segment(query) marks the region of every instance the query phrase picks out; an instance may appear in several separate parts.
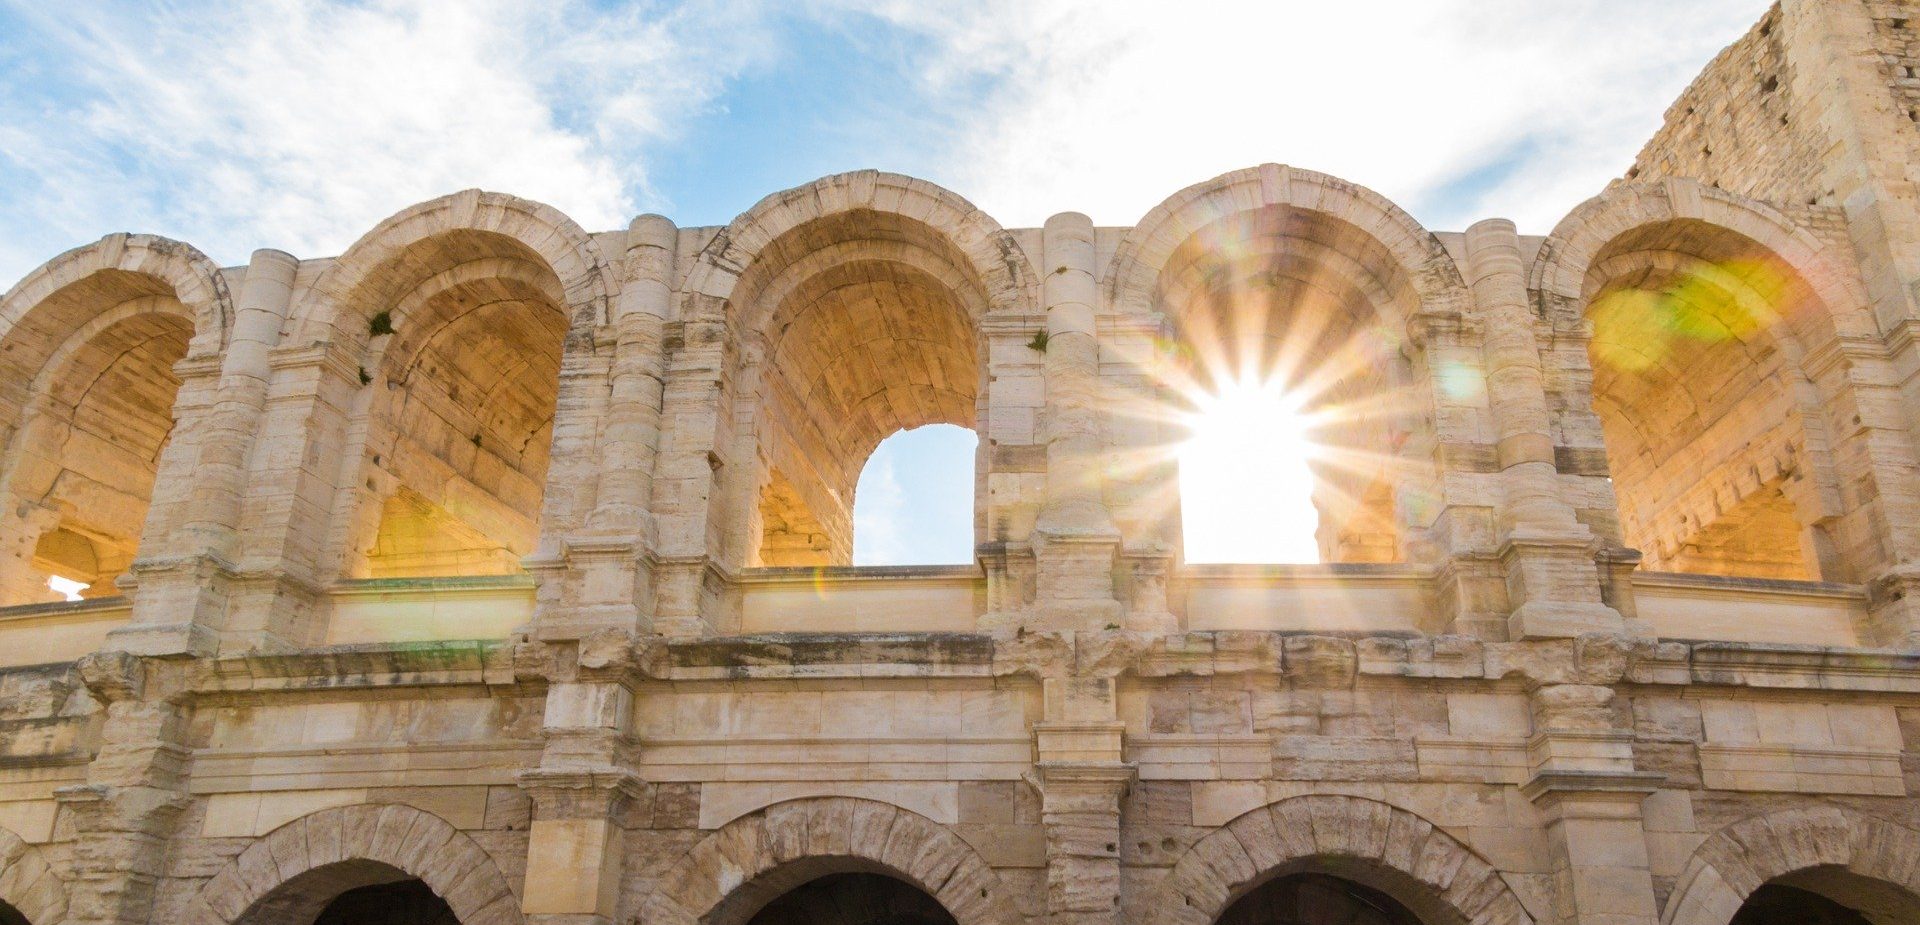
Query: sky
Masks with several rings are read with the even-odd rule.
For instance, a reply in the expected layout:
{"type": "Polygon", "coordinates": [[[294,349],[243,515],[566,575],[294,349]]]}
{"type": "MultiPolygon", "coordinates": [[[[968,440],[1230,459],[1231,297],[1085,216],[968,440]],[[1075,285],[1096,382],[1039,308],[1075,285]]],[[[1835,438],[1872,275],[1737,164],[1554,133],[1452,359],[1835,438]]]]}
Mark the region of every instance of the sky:
{"type": "MultiPolygon", "coordinates": [[[[57,253],[116,231],[154,232],[190,242],[226,266],[264,246],[308,257],[337,254],[381,220],[413,203],[476,185],[550,203],[592,231],[619,228],[638,212],[661,212],[683,226],[723,224],[766,194],[835,172],[872,167],[928,178],[964,196],[1010,227],[1038,225],[1057,211],[1084,211],[1100,224],[1128,225],[1176,190],[1233,169],[1273,160],[1333,174],[1380,191],[1436,231],[1502,215],[1539,234],[1622,171],[1694,74],[1765,12],[1764,0],[1377,0],[1368,3],[1085,0],[981,0],[965,3],[882,0],[694,0],[684,3],[469,0],[214,0],[144,4],[0,0],[0,277],[6,286],[57,253]]],[[[886,460],[910,497],[952,446],[886,460]]],[[[907,539],[882,555],[912,561],[934,554],[907,539]]],[[[898,536],[928,535],[914,522],[898,536]]]]}

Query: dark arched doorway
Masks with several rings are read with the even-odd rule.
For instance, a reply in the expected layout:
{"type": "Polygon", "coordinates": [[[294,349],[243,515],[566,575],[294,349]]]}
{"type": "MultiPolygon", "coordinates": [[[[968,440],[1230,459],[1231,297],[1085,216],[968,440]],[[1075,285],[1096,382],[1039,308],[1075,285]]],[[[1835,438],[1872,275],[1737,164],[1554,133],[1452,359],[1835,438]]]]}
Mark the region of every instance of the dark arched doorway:
{"type": "Polygon", "coordinates": [[[18,909],[3,901],[0,901],[0,925],[33,925],[18,909]]]}
{"type": "Polygon", "coordinates": [[[956,920],[938,901],[913,885],[883,874],[862,872],[832,873],[806,882],[778,896],[762,907],[747,921],[747,925],[956,925],[956,920]]]}
{"type": "Polygon", "coordinates": [[[1397,901],[1385,893],[1346,879],[1318,873],[1297,873],[1273,879],[1234,902],[1217,920],[1216,925],[1425,925],[1422,920],[1397,901]]]}
{"type": "Polygon", "coordinates": [[[418,879],[374,885],[347,890],[331,901],[314,920],[313,925],[461,925],[448,904],[418,879]]]}
{"type": "Polygon", "coordinates": [[[1750,894],[1728,925],[1903,925],[1920,921],[1920,897],[1897,885],[1852,873],[1839,867],[1816,867],[1772,880],[1750,894]]]}
{"type": "Polygon", "coordinates": [[[285,881],[251,904],[235,921],[235,925],[461,925],[448,903],[424,882],[392,866],[361,858],[307,870],[285,881]]]}

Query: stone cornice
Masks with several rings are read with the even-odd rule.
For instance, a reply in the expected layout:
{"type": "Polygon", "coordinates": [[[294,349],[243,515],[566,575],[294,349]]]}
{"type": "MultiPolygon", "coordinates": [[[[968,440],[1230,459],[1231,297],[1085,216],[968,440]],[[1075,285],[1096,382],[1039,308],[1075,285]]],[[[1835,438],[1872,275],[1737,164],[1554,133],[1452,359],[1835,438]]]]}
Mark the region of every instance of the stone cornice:
{"type": "MultiPolygon", "coordinates": [[[[1905,697],[1920,696],[1920,652],[1721,642],[1659,641],[1622,636],[1502,643],[1461,636],[1409,634],[1336,634],[1263,631],[1044,633],[786,633],[682,639],[608,631],[567,661],[569,678],[642,686],[650,682],[769,680],[1098,677],[1183,678],[1240,675],[1282,676],[1299,688],[1380,688],[1411,681],[1492,682],[1528,687],[1557,684],[1718,687],[1813,692],[1844,691],[1905,697]]],[[[182,680],[164,685],[184,697],[333,690],[436,686],[538,687],[557,677],[556,647],[545,643],[471,640],[316,647],[298,651],[164,659],[182,680]]],[[[88,662],[107,700],[137,696],[139,667],[155,660],[121,653],[105,675],[98,657],[88,662]]]]}

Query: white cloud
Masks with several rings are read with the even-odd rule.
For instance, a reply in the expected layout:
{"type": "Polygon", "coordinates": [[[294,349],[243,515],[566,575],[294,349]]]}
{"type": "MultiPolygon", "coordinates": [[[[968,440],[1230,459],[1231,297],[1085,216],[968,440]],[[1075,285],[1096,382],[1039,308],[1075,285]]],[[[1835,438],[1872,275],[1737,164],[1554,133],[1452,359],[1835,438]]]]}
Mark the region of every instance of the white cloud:
{"type": "Polygon", "coordinates": [[[1054,210],[1085,210],[1102,224],[1129,224],[1175,190],[1232,169],[1273,160],[1333,173],[1385,193],[1434,227],[1456,227],[1476,218],[1503,213],[1539,233],[1624,170],[1669,103],[1717,50],[1738,36],[1766,10],[1766,0],[1591,0],[1546,4],[1523,0],[1392,0],[1374,3],[1073,0],[1005,0],[951,10],[904,2],[881,2],[880,15],[933,38],[945,54],[925,72],[933,85],[991,77],[997,89],[987,106],[967,116],[948,166],[952,184],[1006,224],[1037,224],[1054,210]],[[1448,185],[1511,158],[1516,170],[1450,191],[1448,185]]]}
{"type": "Polygon", "coordinates": [[[116,227],[172,234],[191,241],[224,262],[239,262],[255,246],[275,246],[312,256],[336,253],[398,207],[476,185],[547,201],[590,228],[619,227],[650,195],[638,153],[692,117],[770,42],[752,8],[729,2],[607,10],[583,0],[536,4],[491,0],[376,0],[358,5],[305,0],[234,1],[141,14],[117,5],[62,4],[15,8],[32,30],[1,51],[40,72],[19,74],[0,115],[0,175],[15,215],[36,215],[29,232],[0,242],[0,276],[15,278],[48,255],[48,240],[79,243],[116,227]],[[66,101],[29,107],[53,82],[77,79],[66,101]]]}
{"type": "MultiPolygon", "coordinates": [[[[751,70],[833,50],[789,47],[803,17],[858,35],[904,34],[920,41],[901,67],[910,86],[873,91],[907,108],[836,108],[822,118],[872,120],[901,151],[832,151],[816,159],[853,165],[902,156],[1011,225],[1036,225],[1058,210],[1086,210],[1102,223],[1128,224],[1173,191],[1230,169],[1273,160],[1330,172],[1381,191],[1438,229],[1501,213],[1539,233],[1621,171],[1691,75],[1763,12],[1766,0],[1567,0],[1384,0],[1374,3],[1105,0],[988,0],[964,5],[900,0],[718,0],[680,4],[489,0],[220,0],[142,8],[83,0],[55,5],[0,0],[0,129],[0,279],[14,279],[58,250],[114,230],[154,231],[188,240],[228,264],[265,245],[312,257],[336,253],[398,207],[473,185],[548,201],[592,229],[617,228],[637,210],[664,207],[683,191],[652,188],[649,158],[702,120],[726,120],[730,81],[751,70]]],[[[714,152],[716,164],[800,155],[809,138],[761,137],[745,128],[746,149],[714,152]]]]}

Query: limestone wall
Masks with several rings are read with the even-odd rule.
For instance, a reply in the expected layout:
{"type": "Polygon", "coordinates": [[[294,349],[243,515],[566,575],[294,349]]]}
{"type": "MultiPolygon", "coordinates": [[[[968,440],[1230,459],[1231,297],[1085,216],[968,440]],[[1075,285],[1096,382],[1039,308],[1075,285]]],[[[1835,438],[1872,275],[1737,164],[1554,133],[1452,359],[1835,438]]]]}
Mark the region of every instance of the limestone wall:
{"type": "Polygon", "coordinates": [[[54,258],[0,303],[0,923],[381,923],[1018,925],[1132,922],[1579,925],[1920,921],[1920,597],[1920,373],[1909,322],[1920,261],[1907,164],[1912,30],[1903,4],[1786,0],[1701,75],[1627,174],[1537,239],[1496,218],[1438,235],[1365,186],[1308,170],[1265,164],[1189,186],[1125,228],[1062,212],[1037,229],[1007,229],[948,189],[867,170],[772,194],[724,228],[678,228],[660,215],[589,233],[550,206],[469,190],[403,209],[335,258],[257,251],[247,266],[220,268],[180,241],[118,234],[54,258]],[[1320,420],[1312,493],[1318,565],[1187,563],[1175,449],[1192,398],[1245,369],[1286,381],[1320,420]],[[890,433],[932,422],[976,430],[972,565],[850,567],[853,492],[869,453],[890,433]],[[54,603],[49,575],[93,581],[84,601],[54,603]]]}

